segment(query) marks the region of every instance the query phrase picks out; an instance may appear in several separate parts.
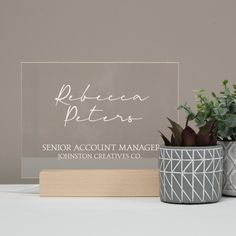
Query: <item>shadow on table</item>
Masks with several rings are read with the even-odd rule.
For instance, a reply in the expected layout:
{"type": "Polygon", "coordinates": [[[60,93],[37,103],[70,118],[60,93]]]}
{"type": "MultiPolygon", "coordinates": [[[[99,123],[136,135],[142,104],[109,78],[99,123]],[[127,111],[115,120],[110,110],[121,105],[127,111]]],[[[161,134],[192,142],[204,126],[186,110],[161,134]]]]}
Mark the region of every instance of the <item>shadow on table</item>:
{"type": "Polygon", "coordinates": [[[39,186],[37,183],[37,185],[21,186],[14,186],[14,188],[9,188],[8,186],[4,189],[1,190],[0,193],[8,193],[25,194],[37,194],[38,196],[39,192],[39,186]]]}

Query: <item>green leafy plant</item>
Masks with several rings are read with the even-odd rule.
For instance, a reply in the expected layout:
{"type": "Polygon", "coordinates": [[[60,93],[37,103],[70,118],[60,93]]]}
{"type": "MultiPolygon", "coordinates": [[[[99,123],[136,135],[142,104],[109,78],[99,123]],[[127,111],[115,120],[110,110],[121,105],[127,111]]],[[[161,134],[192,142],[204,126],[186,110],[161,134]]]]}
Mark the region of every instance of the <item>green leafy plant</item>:
{"type": "Polygon", "coordinates": [[[167,118],[169,121],[171,125],[169,128],[170,129],[172,133],[170,141],[161,131],[159,131],[164,142],[166,146],[209,146],[216,145],[217,139],[216,133],[215,130],[215,125],[213,121],[207,121],[204,126],[200,127],[198,133],[195,132],[188,124],[189,119],[187,117],[185,128],[182,128],[182,126],[172,120],[168,118],[167,118]]]}
{"type": "Polygon", "coordinates": [[[218,95],[212,91],[212,97],[211,99],[204,94],[205,90],[200,90],[196,91],[196,102],[197,108],[196,113],[186,104],[180,106],[179,109],[183,109],[187,114],[188,120],[195,120],[196,126],[200,128],[204,126],[208,122],[210,121],[214,123],[216,128],[215,128],[219,140],[231,140],[236,141],[236,84],[232,85],[233,89],[232,93],[228,85],[228,80],[224,80],[222,83],[223,88],[218,95]]]}

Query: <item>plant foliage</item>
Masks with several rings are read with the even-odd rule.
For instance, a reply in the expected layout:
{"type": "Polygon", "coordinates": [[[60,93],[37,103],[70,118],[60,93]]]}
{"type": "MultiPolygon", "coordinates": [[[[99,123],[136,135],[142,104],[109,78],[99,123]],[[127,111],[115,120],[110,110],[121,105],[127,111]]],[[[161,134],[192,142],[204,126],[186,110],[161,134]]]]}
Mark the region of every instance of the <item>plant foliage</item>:
{"type": "Polygon", "coordinates": [[[168,118],[167,118],[169,121],[171,125],[170,129],[172,133],[170,141],[161,131],[160,133],[163,140],[166,146],[209,146],[216,145],[217,139],[214,122],[212,121],[207,121],[199,130],[197,134],[188,124],[188,119],[187,119],[185,128],[182,128],[179,124],[168,118]]]}
{"type": "Polygon", "coordinates": [[[232,87],[232,92],[228,85],[228,80],[224,80],[222,83],[223,88],[218,95],[213,91],[211,99],[204,94],[204,90],[200,90],[196,91],[196,104],[197,108],[195,113],[187,103],[179,107],[179,109],[183,109],[187,114],[188,120],[195,120],[196,126],[200,128],[205,126],[210,120],[215,126],[215,131],[217,135],[219,140],[231,140],[236,141],[236,83],[232,87]]]}

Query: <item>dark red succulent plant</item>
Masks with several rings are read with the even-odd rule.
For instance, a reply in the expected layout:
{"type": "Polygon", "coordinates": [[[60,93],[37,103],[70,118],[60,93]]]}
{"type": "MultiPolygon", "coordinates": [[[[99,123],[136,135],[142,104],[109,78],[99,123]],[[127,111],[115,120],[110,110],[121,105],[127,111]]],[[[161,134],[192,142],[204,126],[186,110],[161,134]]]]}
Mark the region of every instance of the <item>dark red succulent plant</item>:
{"type": "Polygon", "coordinates": [[[172,133],[170,141],[161,131],[159,131],[164,142],[166,146],[211,146],[216,145],[217,141],[217,134],[216,130],[215,123],[214,121],[207,121],[205,125],[201,127],[197,133],[188,125],[188,118],[186,122],[185,128],[182,128],[181,125],[180,125],[169,118],[166,118],[170,121],[171,127],[167,127],[171,130],[172,133]]]}

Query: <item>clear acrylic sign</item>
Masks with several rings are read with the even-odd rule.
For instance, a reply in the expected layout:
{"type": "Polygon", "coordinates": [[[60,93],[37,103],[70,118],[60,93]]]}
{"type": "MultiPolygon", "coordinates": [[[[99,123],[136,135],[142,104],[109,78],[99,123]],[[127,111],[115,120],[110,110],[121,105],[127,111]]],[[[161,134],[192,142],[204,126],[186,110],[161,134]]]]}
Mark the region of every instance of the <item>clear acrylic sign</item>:
{"type": "Polygon", "coordinates": [[[98,62],[94,63],[68,62],[25,62],[21,64],[22,84],[22,178],[38,178],[39,172],[43,169],[97,168],[136,168],[157,168],[157,158],[160,139],[157,131],[166,128],[166,116],[177,119],[176,109],[178,102],[178,63],[136,63],[98,62]]]}

